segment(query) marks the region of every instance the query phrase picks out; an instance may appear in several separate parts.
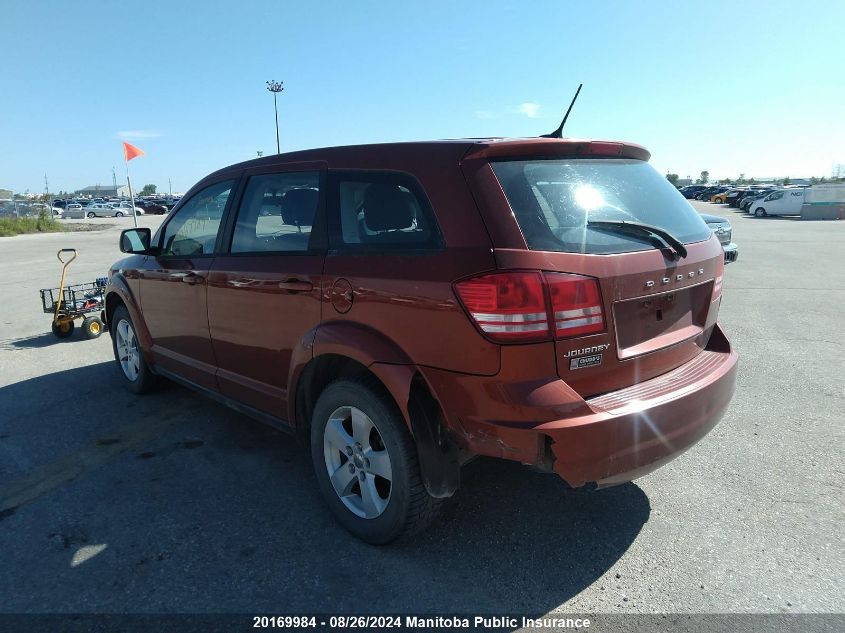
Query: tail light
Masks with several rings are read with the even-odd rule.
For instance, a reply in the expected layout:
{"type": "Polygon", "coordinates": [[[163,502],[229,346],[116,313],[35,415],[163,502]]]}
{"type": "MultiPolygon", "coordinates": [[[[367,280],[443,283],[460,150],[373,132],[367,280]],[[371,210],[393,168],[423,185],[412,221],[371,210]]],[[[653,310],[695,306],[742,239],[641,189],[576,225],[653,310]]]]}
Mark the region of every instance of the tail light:
{"type": "Polygon", "coordinates": [[[597,279],[577,275],[553,273],[545,273],[545,278],[548,285],[555,325],[555,338],[563,338],[587,335],[603,331],[605,328],[600,294],[597,279]]]}
{"type": "Polygon", "coordinates": [[[458,295],[478,327],[491,338],[501,341],[532,341],[547,340],[549,331],[548,314],[544,292],[542,275],[538,272],[510,272],[484,275],[457,283],[456,288],[458,295]]]}
{"type": "Polygon", "coordinates": [[[552,327],[556,338],[568,338],[604,331],[604,322],[601,299],[597,280],[585,276],[534,271],[513,271],[485,274],[455,284],[456,293],[479,329],[489,338],[498,342],[533,342],[551,340],[552,327]]]}

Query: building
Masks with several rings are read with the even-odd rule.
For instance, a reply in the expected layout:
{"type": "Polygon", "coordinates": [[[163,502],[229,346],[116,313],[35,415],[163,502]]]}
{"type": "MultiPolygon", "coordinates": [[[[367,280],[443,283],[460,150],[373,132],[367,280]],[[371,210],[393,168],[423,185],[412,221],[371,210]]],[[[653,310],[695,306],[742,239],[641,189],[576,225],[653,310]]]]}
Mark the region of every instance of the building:
{"type": "Polygon", "coordinates": [[[122,185],[117,186],[105,185],[95,185],[93,186],[89,186],[79,190],[74,193],[75,196],[96,198],[97,197],[129,197],[129,190],[128,186],[122,185]]]}
{"type": "Polygon", "coordinates": [[[13,191],[0,188],[0,199],[7,200],[11,200],[13,195],[13,191]]]}

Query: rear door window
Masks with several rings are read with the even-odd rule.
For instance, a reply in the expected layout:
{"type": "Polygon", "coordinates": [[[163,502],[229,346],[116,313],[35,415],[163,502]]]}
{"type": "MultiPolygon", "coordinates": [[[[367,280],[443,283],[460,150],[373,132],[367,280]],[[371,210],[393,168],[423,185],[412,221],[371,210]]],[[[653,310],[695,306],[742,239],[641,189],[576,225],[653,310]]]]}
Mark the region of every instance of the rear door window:
{"type": "Polygon", "coordinates": [[[656,247],[648,236],[616,232],[605,228],[589,226],[590,221],[629,221],[651,225],[666,230],[685,244],[706,240],[710,237],[710,229],[676,188],[646,162],[627,159],[572,159],[568,160],[527,160],[494,162],[492,167],[507,198],[529,248],[535,250],[595,254],[630,252],[656,247]]]}
{"type": "Polygon", "coordinates": [[[439,248],[442,242],[429,202],[418,182],[407,174],[395,172],[354,172],[338,171],[331,174],[333,202],[330,218],[330,244],[332,248],[351,251],[408,250],[432,249],[439,248]]]}

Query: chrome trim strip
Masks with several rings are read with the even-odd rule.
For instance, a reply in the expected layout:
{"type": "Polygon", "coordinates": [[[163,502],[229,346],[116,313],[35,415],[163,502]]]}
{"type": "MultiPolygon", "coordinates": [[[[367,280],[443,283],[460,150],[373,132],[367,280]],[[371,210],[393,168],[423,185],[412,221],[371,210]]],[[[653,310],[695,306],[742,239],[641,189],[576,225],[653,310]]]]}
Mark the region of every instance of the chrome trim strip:
{"type": "Polygon", "coordinates": [[[548,324],[544,322],[542,323],[529,323],[520,325],[492,324],[481,324],[480,327],[484,332],[493,333],[512,333],[548,331],[548,324]]]}
{"type": "Polygon", "coordinates": [[[567,310],[555,312],[554,317],[557,319],[567,319],[577,317],[601,314],[602,309],[601,306],[592,306],[590,307],[571,310],[567,310]]]}
{"type": "Polygon", "coordinates": [[[478,321],[491,322],[509,322],[509,323],[546,321],[546,313],[524,313],[502,314],[480,313],[472,313],[473,318],[478,321]]]}
{"type": "Polygon", "coordinates": [[[587,325],[598,324],[602,322],[601,316],[593,316],[589,317],[564,321],[557,321],[556,324],[557,329],[569,329],[587,325]]]}

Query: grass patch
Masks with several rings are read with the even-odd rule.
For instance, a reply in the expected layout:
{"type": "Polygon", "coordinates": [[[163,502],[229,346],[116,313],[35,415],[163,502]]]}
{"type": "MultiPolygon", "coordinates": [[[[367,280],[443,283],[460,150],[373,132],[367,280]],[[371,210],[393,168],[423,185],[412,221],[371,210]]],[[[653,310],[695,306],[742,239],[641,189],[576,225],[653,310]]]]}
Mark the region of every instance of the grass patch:
{"type": "Polygon", "coordinates": [[[0,218],[0,237],[5,237],[28,233],[51,232],[61,232],[65,230],[63,226],[56,220],[45,215],[35,217],[6,217],[0,218]]]}

